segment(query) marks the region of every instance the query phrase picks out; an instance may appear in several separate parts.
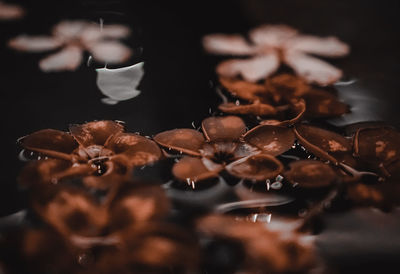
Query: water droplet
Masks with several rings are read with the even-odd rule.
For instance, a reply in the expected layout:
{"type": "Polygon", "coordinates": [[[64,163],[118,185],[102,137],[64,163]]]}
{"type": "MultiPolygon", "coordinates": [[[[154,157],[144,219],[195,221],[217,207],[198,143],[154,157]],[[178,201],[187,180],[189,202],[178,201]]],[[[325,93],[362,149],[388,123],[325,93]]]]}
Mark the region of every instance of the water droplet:
{"type": "Polygon", "coordinates": [[[196,129],[196,127],[194,122],[193,120],[191,124],[194,129],[196,129]]]}
{"type": "Polygon", "coordinates": [[[90,55],[88,58],[86,66],[87,65],[89,68],[91,66],[93,59],[94,58],[90,55]]]}
{"type": "Polygon", "coordinates": [[[279,181],[277,181],[271,184],[271,188],[277,190],[282,188],[282,183],[279,181]]]}
{"type": "Polygon", "coordinates": [[[58,179],[56,178],[51,178],[51,183],[53,184],[57,184],[58,183],[58,179]]]}
{"type": "Polygon", "coordinates": [[[89,251],[85,251],[87,252],[83,252],[78,255],[78,262],[80,265],[85,267],[90,265],[94,262],[94,258],[92,253],[89,251]]]}
{"type": "Polygon", "coordinates": [[[236,100],[235,103],[236,106],[239,106],[240,105],[240,101],[238,100],[236,100]]]}
{"type": "Polygon", "coordinates": [[[301,217],[305,217],[307,215],[308,211],[307,209],[303,208],[304,209],[300,209],[298,212],[298,216],[301,217]]]}
{"type": "Polygon", "coordinates": [[[280,182],[285,178],[283,176],[279,175],[274,179],[278,182],[280,182]]]}

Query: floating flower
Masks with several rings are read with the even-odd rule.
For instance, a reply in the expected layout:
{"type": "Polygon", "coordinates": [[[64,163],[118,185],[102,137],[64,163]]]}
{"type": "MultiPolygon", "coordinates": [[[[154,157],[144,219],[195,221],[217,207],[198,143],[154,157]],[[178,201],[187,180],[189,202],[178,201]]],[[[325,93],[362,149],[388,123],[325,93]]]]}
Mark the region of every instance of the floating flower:
{"type": "Polygon", "coordinates": [[[101,26],[85,21],[62,21],[53,28],[53,36],[35,36],[21,35],[14,38],[9,41],[9,46],[15,49],[22,51],[39,52],[57,49],[61,48],[61,50],[41,60],[38,66],[45,72],[53,71],[72,70],[76,70],[82,61],[84,51],[90,52],[95,60],[102,62],[116,64],[127,61],[132,54],[130,49],[114,39],[120,39],[125,38],[130,34],[130,30],[126,26],[120,25],[109,25],[101,26]]]}
{"type": "Polygon", "coordinates": [[[203,120],[202,125],[203,134],[193,129],[176,129],[163,132],[156,135],[154,139],[157,143],[166,148],[176,150],[191,156],[185,156],[177,163],[173,167],[172,171],[176,178],[190,183],[201,180],[218,176],[218,173],[224,169],[231,174],[240,178],[252,180],[263,180],[277,176],[282,170],[282,165],[274,156],[282,153],[291,148],[294,141],[294,136],[290,129],[284,127],[272,126],[260,126],[251,130],[246,133],[246,126],[241,118],[234,116],[228,116],[224,117],[210,117],[203,120]]]}
{"type": "Polygon", "coordinates": [[[268,77],[277,71],[281,63],[283,63],[290,67],[300,76],[310,83],[316,83],[320,85],[327,85],[335,82],[343,75],[341,70],[321,60],[310,55],[317,55],[325,57],[340,57],[349,54],[349,46],[334,37],[319,38],[319,37],[299,34],[297,30],[284,25],[263,25],[254,29],[249,32],[250,43],[243,37],[239,35],[213,34],[205,36],[203,40],[203,45],[208,52],[215,54],[220,54],[240,56],[252,56],[248,59],[234,59],[222,62],[217,67],[217,73],[222,76],[231,78],[240,75],[247,81],[254,82],[268,77]]]}
{"type": "Polygon", "coordinates": [[[35,132],[19,140],[20,143],[26,150],[38,153],[43,156],[50,157],[49,159],[40,160],[29,163],[25,168],[22,173],[19,181],[24,184],[32,185],[52,183],[56,183],[65,178],[77,176],[84,176],[83,180],[85,184],[98,188],[105,188],[109,187],[113,177],[119,177],[130,176],[131,169],[136,166],[142,166],[156,161],[162,156],[161,151],[155,142],[137,134],[128,133],[124,132],[124,127],[118,122],[104,120],[91,122],[79,125],[71,125],[68,132],[50,129],[46,129],[35,132]]]}
{"type": "Polygon", "coordinates": [[[25,12],[23,8],[17,5],[9,4],[3,3],[5,2],[0,1],[0,20],[13,20],[22,18],[25,14],[25,12]]]}
{"type": "Polygon", "coordinates": [[[308,84],[300,77],[291,74],[283,73],[267,78],[264,84],[252,83],[238,79],[220,78],[220,83],[231,95],[244,101],[244,103],[231,103],[227,102],[220,105],[219,109],[226,113],[252,115],[259,116],[265,119],[273,119],[278,120],[286,124],[292,124],[304,118],[309,119],[337,117],[349,112],[349,106],[339,100],[333,90],[313,86],[308,84]]]}

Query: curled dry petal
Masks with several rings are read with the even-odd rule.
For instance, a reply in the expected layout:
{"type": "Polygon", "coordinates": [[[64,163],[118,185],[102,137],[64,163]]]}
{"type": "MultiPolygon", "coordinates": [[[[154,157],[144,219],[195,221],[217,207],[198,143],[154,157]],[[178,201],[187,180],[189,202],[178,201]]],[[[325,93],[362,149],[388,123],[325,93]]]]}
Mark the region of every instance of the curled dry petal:
{"type": "Polygon", "coordinates": [[[350,141],[341,135],[337,133],[324,129],[309,125],[303,124],[295,125],[294,132],[299,142],[308,150],[316,156],[323,159],[336,163],[338,162],[342,155],[351,153],[351,149],[352,150],[350,141]]]}
{"type": "Polygon", "coordinates": [[[303,54],[299,52],[290,51],[285,54],[284,61],[287,64],[300,76],[304,78],[307,82],[311,83],[315,83],[323,86],[331,84],[339,80],[342,76],[342,71],[326,62],[308,55],[303,54]]]}
{"type": "Polygon", "coordinates": [[[279,63],[279,57],[275,51],[271,51],[267,53],[262,55],[258,55],[252,58],[248,59],[235,59],[224,61],[219,64],[216,69],[218,74],[225,77],[235,77],[241,75],[246,81],[253,82],[257,82],[257,81],[267,77],[272,74],[278,69],[279,63]]]}
{"type": "Polygon", "coordinates": [[[265,86],[266,90],[272,94],[275,102],[279,102],[283,99],[291,99],[294,97],[301,97],[309,91],[310,87],[303,79],[297,76],[291,74],[283,73],[266,79],[265,86]]]}
{"type": "Polygon", "coordinates": [[[76,140],[81,146],[86,147],[93,145],[104,145],[109,137],[115,134],[122,133],[124,129],[122,125],[116,122],[107,120],[100,121],[95,121],[83,124],[70,125],[69,129],[71,133],[76,140]]]}
{"type": "Polygon", "coordinates": [[[43,36],[36,36],[20,35],[10,40],[9,39],[8,46],[9,46],[14,49],[22,51],[40,52],[55,49],[61,46],[62,42],[53,37],[43,36]]]}
{"type": "Polygon", "coordinates": [[[58,52],[54,54],[52,54],[45,58],[40,61],[39,64],[40,69],[44,71],[44,72],[57,71],[67,70],[71,71],[76,70],[82,61],[82,51],[79,47],[70,45],[64,48],[58,52]]]}
{"type": "Polygon", "coordinates": [[[304,35],[298,35],[291,39],[285,44],[286,48],[295,51],[299,51],[310,54],[327,57],[340,57],[349,54],[350,50],[349,46],[335,37],[320,37],[304,35]]]}
{"type": "Polygon", "coordinates": [[[246,81],[236,79],[232,79],[223,77],[219,77],[219,81],[224,88],[234,96],[251,102],[258,100],[265,95],[262,95],[267,93],[267,91],[264,85],[253,83],[246,81]]]}
{"type": "Polygon", "coordinates": [[[205,140],[202,133],[192,129],[175,129],[173,130],[165,131],[154,136],[154,140],[159,144],[164,147],[175,150],[183,152],[187,154],[196,156],[200,156],[199,148],[201,149],[205,142],[205,140]]]}
{"type": "Polygon", "coordinates": [[[284,42],[293,37],[297,34],[297,30],[285,25],[262,25],[250,31],[249,35],[251,40],[256,44],[259,45],[271,47],[281,47],[284,42]]]}
{"type": "Polygon", "coordinates": [[[214,54],[239,55],[249,55],[254,53],[255,48],[248,43],[242,36],[238,35],[214,34],[204,36],[203,41],[203,46],[205,49],[207,51],[214,54]]]}
{"type": "Polygon", "coordinates": [[[331,185],[336,182],[337,176],[334,170],[330,166],[319,161],[311,160],[302,160],[298,161],[295,161],[289,164],[290,169],[284,173],[285,178],[289,180],[293,184],[297,184],[301,187],[308,188],[314,188],[325,187],[331,185]]]}
{"type": "Polygon", "coordinates": [[[279,155],[290,149],[294,143],[295,137],[291,129],[285,127],[269,125],[261,125],[254,128],[247,132],[244,136],[244,140],[248,143],[259,148],[263,153],[267,153],[271,155],[279,155]]]}
{"type": "Polygon", "coordinates": [[[235,103],[224,103],[218,106],[218,108],[222,111],[226,113],[240,115],[244,115],[249,114],[257,116],[270,116],[275,115],[277,111],[276,111],[275,107],[272,106],[268,104],[259,103],[247,104],[236,105],[235,103]]]}
{"type": "Polygon", "coordinates": [[[117,41],[98,41],[94,43],[87,46],[89,51],[91,52],[95,60],[101,61],[107,63],[116,64],[125,62],[131,57],[132,53],[131,49],[117,41]]]}
{"type": "Polygon", "coordinates": [[[268,154],[258,154],[249,157],[240,159],[226,166],[226,170],[231,174],[237,177],[250,180],[255,180],[259,181],[274,178],[282,172],[283,168],[282,163],[273,156],[268,154]]]}
{"type": "Polygon", "coordinates": [[[318,89],[311,89],[302,97],[306,102],[307,107],[306,112],[306,116],[310,118],[324,118],[337,117],[350,112],[349,105],[338,100],[336,96],[332,94],[327,91],[318,89]]]}
{"type": "Polygon", "coordinates": [[[222,166],[213,165],[216,169],[210,170],[206,167],[201,158],[197,158],[185,156],[178,162],[172,167],[172,172],[177,179],[184,181],[189,183],[204,180],[210,178],[217,177],[219,172],[222,170],[222,166]]]}
{"type": "Polygon", "coordinates": [[[242,119],[238,117],[234,116],[226,116],[224,117],[211,117],[207,118],[202,121],[202,127],[204,135],[207,139],[207,140],[211,141],[238,140],[246,131],[246,126],[242,119]]]}
{"type": "Polygon", "coordinates": [[[387,164],[396,160],[400,158],[400,133],[396,129],[389,127],[373,127],[371,128],[362,128],[357,131],[354,137],[354,151],[357,157],[358,157],[365,162],[370,163],[376,166],[382,163],[387,164]]]}
{"type": "Polygon", "coordinates": [[[142,186],[130,187],[127,189],[122,188],[114,199],[110,206],[110,222],[112,226],[111,230],[119,230],[136,223],[154,221],[160,220],[164,218],[168,215],[170,207],[170,203],[163,190],[160,186],[150,185],[140,185],[142,186]]]}
{"type": "Polygon", "coordinates": [[[157,161],[161,158],[162,154],[160,149],[155,142],[145,137],[141,136],[137,134],[125,133],[119,133],[114,135],[107,142],[106,147],[112,150],[115,154],[124,155],[128,162],[129,166],[138,166],[143,165],[157,161]]]}
{"type": "Polygon", "coordinates": [[[60,152],[65,154],[69,154],[78,147],[77,143],[71,135],[65,132],[57,130],[49,129],[45,129],[33,133],[20,139],[19,142],[26,149],[40,152],[49,151],[60,152]]]}
{"type": "Polygon", "coordinates": [[[272,119],[264,120],[259,123],[262,125],[269,125],[285,127],[293,125],[299,122],[303,117],[306,111],[306,105],[303,99],[295,100],[294,98],[289,105],[287,109],[283,108],[281,108],[277,115],[276,119],[272,119]],[[277,120],[277,118],[279,118],[282,120],[277,120]]]}
{"type": "Polygon", "coordinates": [[[95,202],[89,195],[74,188],[62,186],[64,187],[49,188],[43,191],[47,191],[50,193],[43,193],[38,197],[34,197],[33,206],[37,213],[48,223],[58,230],[62,234],[68,237],[74,234],[82,236],[93,236],[97,235],[107,222],[108,218],[108,214],[106,210],[95,202]]]}

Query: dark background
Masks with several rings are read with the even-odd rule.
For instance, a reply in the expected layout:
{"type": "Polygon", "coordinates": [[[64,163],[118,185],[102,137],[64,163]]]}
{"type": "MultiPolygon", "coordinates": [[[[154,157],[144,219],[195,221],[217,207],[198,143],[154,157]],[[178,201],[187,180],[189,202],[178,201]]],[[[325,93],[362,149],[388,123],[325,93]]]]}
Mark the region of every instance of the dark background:
{"type": "MultiPolygon", "coordinates": [[[[204,53],[200,44],[202,35],[216,32],[245,34],[249,29],[263,23],[286,23],[306,33],[324,36],[333,35],[350,44],[352,51],[349,57],[331,62],[343,70],[348,78],[358,80],[354,85],[338,88],[342,99],[352,105],[353,116],[331,122],[341,125],[345,123],[372,120],[383,120],[400,127],[400,82],[399,1],[382,0],[378,1],[346,0],[325,1],[315,0],[296,1],[292,0],[266,1],[257,0],[209,1],[126,1],[110,0],[50,1],[26,0],[17,2],[27,8],[27,16],[19,21],[0,21],[1,99],[1,177],[0,216],[13,213],[25,205],[24,193],[19,193],[16,178],[23,164],[17,157],[19,150],[16,144],[17,138],[44,128],[67,130],[70,123],[82,123],[98,119],[113,119],[125,121],[128,130],[150,136],[164,130],[183,127],[199,126],[202,120],[215,110],[220,101],[214,90],[215,79],[214,68],[216,63],[222,59],[204,53]],[[145,75],[140,86],[141,94],[136,98],[114,105],[106,105],[101,102],[102,95],[96,85],[96,64],[89,67],[84,64],[75,72],[43,73],[38,69],[38,61],[49,53],[30,53],[13,51],[5,46],[9,39],[20,34],[50,34],[52,26],[62,20],[75,18],[98,22],[102,18],[105,24],[120,23],[129,25],[133,31],[132,36],[124,42],[135,50],[135,55],[124,66],[145,60],[145,75]]],[[[382,255],[378,267],[384,265],[388,269],[398,261],[397,257],[382,255]]],[[[359,260],[349,264],[350,258],[346,264],[352,266],[356,274],[359,260]]],[[[345,252],[338,252],[341,263],[345,252]]],[[[374,258],[360,255],[361,260],[374,258]]],[[[328,240],[334,240],[328,232],[328,240]]],[[[390,239],[385,246],[392,245],[390,239]]]]}
{"type": "Polygon", "coordinates": [[[356,85],[339,89],[344,100],[348,99],[363,116],[357,116],[356,120],[382,119],[397,126],[400,124],[399,98],[400,46],[398,26],[399,1],[324,1],[314,0],[294,1],[290,0],[270,1],[245,0],[239,1],[109,1],[84,0],[78,1],[31,1],[18,1],[27,9],[27,17],[18,21],[0,21],[1,99],[1,145],[2,155],[0,211],[2,215],[8,214],[23,206],[24,196],[19,194],[15,181],[22,164],[17,157],[19,149],[16,145],[17,138],[44,128],[67,130],[69,123],[82,123],[98,119],[115,119],[125,121],[128,130],[150,135],[172,128],[199,126],[203,118],[216,109],[219,101],[212,86],[215,82],[214,67],[219,58],[204,54],[200,41],[204,34],[216,32],[245,34],[249,29],[263,23],[286,23],[305,33],[323,35],[335,35],[352,46],[351,56],[331,62],[343,69],[347,77],[358,79],[356,85]],[[125,23],[133,29],[132,36],[124,42],[135,49],[135,55],[126,65],[145,60],[145,75],[140,86],[142,93],[136,98],[114,105],[101,104],[102,95],[96,86],[95,65],[88,67],[84,64],[75,72],[43,73],[38,68],[38,61],[49,53],[34,53],[18,52],[7,48],[6,44],[9,39],[19,34],[49,34],[53,25],[64,19],[76,18],[97,22],[103,17],[104,23],[125,23]]]}

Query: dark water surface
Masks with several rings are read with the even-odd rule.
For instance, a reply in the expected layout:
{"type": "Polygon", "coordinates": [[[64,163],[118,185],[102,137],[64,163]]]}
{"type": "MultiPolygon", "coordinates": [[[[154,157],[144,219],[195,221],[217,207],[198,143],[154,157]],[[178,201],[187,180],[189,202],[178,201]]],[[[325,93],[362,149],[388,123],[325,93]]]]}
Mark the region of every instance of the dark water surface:
{"type": "MultiPolygon", "coordinates": [[[[347,79],[355,80],[353,84],[338,86],[340,98],[351,105],[353,113],[345,117],[332,120],[332,124],[339,126],[354,122],[373,120],[383,120],[400,127],[400,64],[399,1],[320,1],[316,0],[294,1],[287,0],[279,1],[244,0],[240,1],[186,1],[182,3],[166,1],[84,1],[26,1],[18,1],[27,8],[28,14],[23,20],[14,22],[0,22],[1,97],[1,126],[2,148],[0,212],[2,216],[15,212],[24,206],[24,195],[19,193],[15,181],[23,163],[18,160],[17,138],[44,128],[67,130],[69,124],[103,119],[124,120],[128,130],[150,136],[167,129],[199,126],[202,120],[215,110],[220,101],[213,88],[215,81],[214,67],[218,59],[204,53],[200,42],[203,35],[216,32],[231,33],[245,33],[249,29],[263,23],[282,23],[290,25],[308,34],[333,35],[350,44],[352,52],[348,57],[331,62],[344,70],[347,79]],[[137,50],[125,66],[144,60],[145,75],[140,85],[141,94],[137,97],[114,105],[107,105],[101,102],[103,96],[96,86],[96,64],[89,66],[82,64],[76,72],[44,73],[38,69],[38,60],[49,54],[16,52],[6,47],[7,40],[21,33],[38,34],[48,34],[52,26],[62,20],[78,18],[99,22],[101,17],[105,23],[124,23],[132,28],[133,34],[125,43],[137,50]]],[[[364,244],[371,250],[393,248],[387,253],[377,253],[383,264],[390,265],[399,260],[400,249],[398,243],[399,234],[391,228],[387,229],[398,242],[391,245],[383,240],[382,245],[364,244]]],[[[369,258],[358,244],[344,238],[343,243],[355,246],[349,253],[362,259],[369,258]]],[[[349,261],[343,260],[343,253],[326,253],[334,262],[338,260],[353,270],[357,268],[349,261]]],[[[322,244],[332,245],[326,237],[321,240],[322,244]]],[[[379,233],[388,233],[384,228],[380,228],[379,233]]],[[[397,221],[393,227],[400,228],[397,221]]]]}

